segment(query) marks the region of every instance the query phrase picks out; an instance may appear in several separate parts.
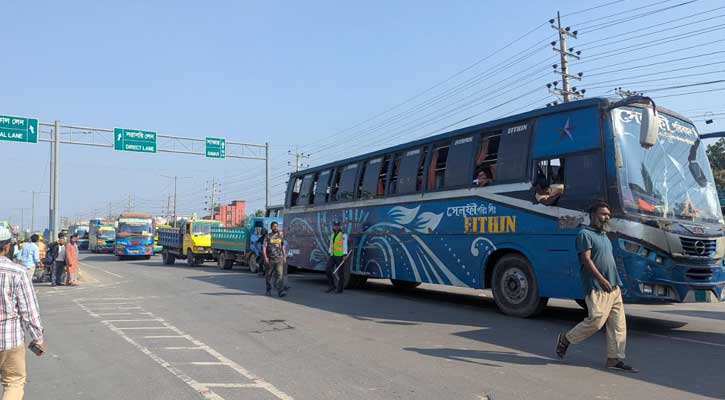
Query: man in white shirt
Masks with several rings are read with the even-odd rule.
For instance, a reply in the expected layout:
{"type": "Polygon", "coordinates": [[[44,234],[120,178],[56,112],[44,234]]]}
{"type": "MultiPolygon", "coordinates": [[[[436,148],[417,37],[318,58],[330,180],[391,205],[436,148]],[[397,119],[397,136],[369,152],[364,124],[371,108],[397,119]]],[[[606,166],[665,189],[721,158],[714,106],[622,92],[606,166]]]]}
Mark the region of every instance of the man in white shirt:
{"type": "Polygon", "coordinates": [[[40,264],[40,253],[38,245],[39,237],[36,233],[31,236],[30,242],[26,242],[22,248],[20,254],[19,258],[21,263],[26,270],[27,275],[30,282],[32,282],[36,267],[40,264]]]}

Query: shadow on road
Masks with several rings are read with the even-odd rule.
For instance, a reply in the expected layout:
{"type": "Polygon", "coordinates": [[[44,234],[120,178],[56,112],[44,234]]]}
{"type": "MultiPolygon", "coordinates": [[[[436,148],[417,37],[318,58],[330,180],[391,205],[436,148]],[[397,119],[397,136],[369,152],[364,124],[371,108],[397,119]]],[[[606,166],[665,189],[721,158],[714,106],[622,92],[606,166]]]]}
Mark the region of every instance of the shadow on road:
{"type": "MultiPolygon", "coordinates": [[[[433,348],[402,348],[426,356],[490,367],[501,367],[500,363],[544,366],[562,363],[552,356],[556,334],[573,326],[586,316],[584,311],[575,307],[550,307],[537,319],[519,319],[500,314],[491,299],[473,291],[461,294],[427,288],[408,290],[397,289],[385,281],[375,280],[368,283],[363,290],[347,291],[341,295],[322,293],[327,286],[324,275],[312,271],[290,276],[291,291],[285,299],[269,298],[275,301],[281,301],[349,316],[354,319],[380,324],[415,328],[423,324],[441,324],[458,326],[462,329],[452,335],[475,341],[502,347],[512,351],[488,351],[479,349],[433,348]]],[[[725,392],[725,384],[719,379],[714,379],[714,360],[725,360],[725,333],[678,329],[686,326],[686,322],[632,315],[627,318],[630,335],[629,357],[644,372],[634,375],[625,375],[629,378],[677,389],[695,394],[720,398],[725,392]]],[[[207,291],[200,294],[212,296],[263,295],[265,290],[264,279],[243,269],[222,270],[210,263],[200,267],[188,267],[185,263],[168,266],[157,261],[130,262],[138,267],[180,270],[191,272],[184,278],[201,281],[222,288],[226,291],[207,291]],[[197,275],[206,270],[214,274],[197,275]]],[[[566,359],[566,364],[578,368],[602,368],[605,358],[603,333],[588,342],[602,354],[592,351],[574,352],[566,359]]]]}

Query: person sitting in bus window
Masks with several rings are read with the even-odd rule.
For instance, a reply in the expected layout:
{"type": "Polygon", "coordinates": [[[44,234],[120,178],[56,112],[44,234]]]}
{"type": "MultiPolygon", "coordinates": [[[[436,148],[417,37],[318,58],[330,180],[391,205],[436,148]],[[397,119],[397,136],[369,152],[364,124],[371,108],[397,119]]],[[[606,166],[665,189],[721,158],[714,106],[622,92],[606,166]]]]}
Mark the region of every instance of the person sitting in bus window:
{"type": "Polygon", "coordinates": [[[491,174],[490,168],[486,168],[479,170],[477,174],[476,179],[473,180],[474,185],[478,186],[479,187],[483,187],[489,185],[492,181],[493,180],[491,174]]]}
{"type": "Polygon", "coordinates": [[[534,184],[536,202],[547,206],[556,204],[563,193],[564,189],[563,184],[557,184],[551,185],[546,177],[542,175],[539,175],[534,184]]]}

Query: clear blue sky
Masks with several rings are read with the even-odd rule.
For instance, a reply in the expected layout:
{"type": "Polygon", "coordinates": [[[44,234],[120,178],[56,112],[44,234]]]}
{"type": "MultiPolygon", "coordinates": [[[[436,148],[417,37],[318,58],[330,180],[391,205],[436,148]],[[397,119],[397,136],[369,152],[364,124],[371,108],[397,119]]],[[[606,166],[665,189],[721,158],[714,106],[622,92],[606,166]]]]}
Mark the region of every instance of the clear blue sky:
{"type": "MultiPolygon", "coordinates": [[[[557,56],[545,46],[529,56],[525,50],[545,42],[555,32],[544,24],[559,8],[564,15],[609,2],[543,1],[432,1],[366,2],[344,5],[330,1],[295,2],[85,1],[10,1],[3,5],[2,46],[0,114],[33,117],[42,121],[108,128],[120,126],[195,137],[218,136],[237,141],[272,144],[273,203],[281,202],[285,172],[289,172],[287,152],[296,146],[313,155],[305,163],[315,164],[425,136],[476,113],[483,113],[454,128],[540,106],[551,100],[543,86],[556,77],[545,73],[557,56]],[[431,91],[377,119],[341,132],[406,100],[487,56],[491,57],[431,91]],[[445,91],[476,75],[486,77],[454,93],[445,91]],[[494,52],[539,25],[536,30],[499,54],[494,52]],[[507,60],[516,62],[487,78],[484,74],[507,60]],[[461,110],[460,106],[482,94],[490,97],[461,110]],[[489,108],[509,100],[513,101],[483,114],[489,108]],[[335,138],[344,145],[328,147],[335,138]]],[[[588,94],[603,94],[624,82],[629,89],[644,89],[725,79],[725,42],[703,44],[724,38],[725,10],[721,0],[701,0],[599,30],[596,25],[676,5],[684,1],[629,0],[563,18],[582,34],[569,44],[584,50],[582,63],[571,68],[586,75],[580,87],[592,87],[588,94]],[[606,72],[627,61],[629,66],[699,55],[693,58],[630,71],[595,76],[595,67],[606,72]],[[635,46],[654,40],[652,48],[635,46]],[[671,78],[656,82],[637,82],[656,78],[671,78]],[[616,49],[635,49],[622,55],[616,49]],[[687,69],[707,62],[714,65],[687,69]]],[[[61,214],[69,217],[107,214],[109,201],[120,212],[130,192],[136,211],[159,213],[172,188],[162,174],[192,177],[179,181],[179,213],[202,212],[206,182],[213,176],[221,181],[222,200],[247,199],[251,210],[263,206],[263,162],[164,154],[144,155],[117,152],[110,149],[63,145],[61,149],[61,214]]],[[[0,143],[5,167],[14,172],[5,178],[0,205],[0,218],[20,223],[20,209],[24,208],[28,227],[31,191],[48,191],[48,144],[0,143]]],[[[722,91],[662,99],[660,103],[695,118],[701,131],[725,130],[725,102],[722,91]],[[716,124],[704,126],[705,112],[715,113],[716,124]]],[[[36,230],[47,225],[47,196],[41,195],[36,206],[36,230]]],[[[658,93],[654,96],[725,87],[722,83],[658,93]]]]}

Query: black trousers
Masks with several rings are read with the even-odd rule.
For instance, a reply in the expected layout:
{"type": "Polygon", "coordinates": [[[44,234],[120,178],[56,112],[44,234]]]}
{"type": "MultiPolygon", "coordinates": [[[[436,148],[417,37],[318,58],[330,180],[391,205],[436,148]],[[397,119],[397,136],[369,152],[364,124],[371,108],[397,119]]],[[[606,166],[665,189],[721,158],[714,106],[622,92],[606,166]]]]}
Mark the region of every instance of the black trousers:
{"type": "Polygon", "coordinates": [[[61,285],[62,283],[61,278],[63,274],[65,271],[66,265],[65,261],[56,261],[55,263],[55,267],[53,273],[53,282],[57,285],[61,285]]]}
{"type": "Polygon", "coordinates": [[[327,263],[326,268],[326,273],[328,280],[329,287],[332,289],[334,288],[339,292],[343,292],[345,267],[344,265],[339,268],[335,275],[335,270],[340,264],[344,258],[343,256],[330,256],[327,263]]]}

